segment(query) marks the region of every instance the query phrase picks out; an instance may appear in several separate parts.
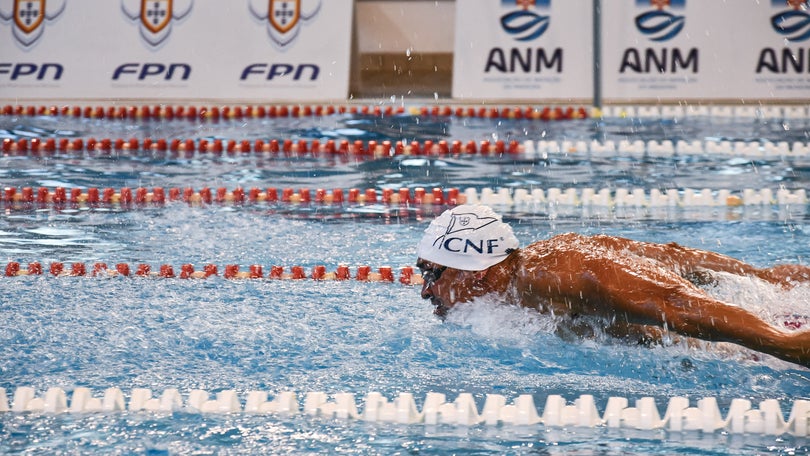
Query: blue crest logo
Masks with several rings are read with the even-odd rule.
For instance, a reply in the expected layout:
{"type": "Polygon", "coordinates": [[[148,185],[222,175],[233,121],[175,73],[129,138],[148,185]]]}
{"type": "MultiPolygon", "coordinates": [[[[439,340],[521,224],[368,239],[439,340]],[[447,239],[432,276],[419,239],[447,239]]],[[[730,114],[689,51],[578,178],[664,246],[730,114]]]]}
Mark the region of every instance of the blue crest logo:
{"type": "Polygon", "coordinates": [[[500,20],[503,30],[512,36],[516,41],[531,41],[536,39],[543,35],[549,27],[550,17],[541,15],[529,9],[534,7],[546,9],[550,7],[551,0],[501,0],[501,5],[507,7],[519,7],[520,9],[508,13],[502,16],[500,20]]]}
{"type": "Polygon", "coordinates": [[[771,6],[778,8],[790,7],[790,9],[781,12],[771,17],[771,25],[776,32],[782,35],[790,42],[798,42],[806,40],[810,37],[810,13],[808,13],[808,0],[771,0],[771,6]]]}
{"type": "Polygon", "coordinates": [[[686,0],[636,0],[636,6],[645,8],[652,6],[653,10],[642,13],[635,18],[635,23],[638,30],[652,41],[661,42],[670,40],[679,34],[685,25],[685,17],[681,15],[677,15],[665,10],[665,8],[684,9],[686,0]]]}

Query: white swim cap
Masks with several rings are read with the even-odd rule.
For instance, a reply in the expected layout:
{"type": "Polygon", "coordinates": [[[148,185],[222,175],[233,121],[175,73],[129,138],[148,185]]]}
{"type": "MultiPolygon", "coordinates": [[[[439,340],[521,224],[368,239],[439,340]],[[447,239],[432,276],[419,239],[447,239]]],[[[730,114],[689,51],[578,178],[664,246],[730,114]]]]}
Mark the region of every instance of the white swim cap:
{"type": "Polygon", "coordinates": [[[481,205],[462,205],[447,210],[431,222],[417,248],[417,256],[432,263],[462,270],[477,271],[486,269],[504,260],[509,253],[518,248],[519,243],[510,226],[502,221],[501,216],[495,213],[490,207],[481,205]]]}

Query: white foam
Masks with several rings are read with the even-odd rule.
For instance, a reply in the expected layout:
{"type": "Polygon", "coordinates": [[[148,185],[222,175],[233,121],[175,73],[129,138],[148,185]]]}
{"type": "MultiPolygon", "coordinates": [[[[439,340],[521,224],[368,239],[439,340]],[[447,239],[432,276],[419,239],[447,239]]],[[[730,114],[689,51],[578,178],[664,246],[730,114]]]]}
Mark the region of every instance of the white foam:
{"type": "Polygon", "coordinates": [[[557,327],[557,322],[553,316],[539,313],[533,309],[524,308],[514,305],[504,304],[500,298],[493,296],[487,296],[477,299],[472,302],[457,305],[447,314],[447,322],[470,327],[473,333],[488,338],[522,340],[540,333],[553,333],[557,327]]]}
{"type": "Polygon", "coordinates": [[[717,280],[716,283],[702,288],[711,296],[727,303],[741,307],[757,315],[764,320],[781,329],[785,329],[784,322],[797,318],[803,323],[810,315],[810,286],[803,284],[790,289],[784,289],[780,287],[766,282],[757,278],[726,273],[712,273],[717,280]]]}

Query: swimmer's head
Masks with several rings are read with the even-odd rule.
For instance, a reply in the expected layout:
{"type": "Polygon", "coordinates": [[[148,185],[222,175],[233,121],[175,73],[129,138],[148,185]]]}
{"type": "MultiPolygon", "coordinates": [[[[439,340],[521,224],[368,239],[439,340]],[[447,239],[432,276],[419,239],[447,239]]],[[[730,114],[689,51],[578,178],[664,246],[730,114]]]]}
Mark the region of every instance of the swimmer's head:
{"type": "Polygon", "coordinates": [[[479,271],[484,270],[501,262],[513,251],[518,248],[519,243],[510,226],[502,221],[501,216],[495,213],[490,207],[481,205],[461,205],[444,212],[430,223],[417,247],[417,254],[420,259],[435,264],[466,271],[479,271]]]}
{"type": "Polygon", "coordinates": [[[436,308],[434,313],[442,317],[458,303],[467,302],[495,291],[499,291],[484,279],[489,268],[500,263],[508,257],[510,253],[517,249],[519,244],[511,228],[489,207],[477,205],[462,205],[446,211],[431,222],[417,248],[418,257],[417,266],[422,271],[423,283],[421,294],[423,299],[429,299],[436,308]]]}

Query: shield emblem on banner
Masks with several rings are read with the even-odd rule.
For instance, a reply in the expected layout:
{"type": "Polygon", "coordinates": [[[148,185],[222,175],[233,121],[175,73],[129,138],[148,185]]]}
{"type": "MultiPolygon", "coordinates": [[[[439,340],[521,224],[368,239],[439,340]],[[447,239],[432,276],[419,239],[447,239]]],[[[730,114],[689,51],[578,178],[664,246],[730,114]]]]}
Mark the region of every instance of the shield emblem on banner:
{"type": "Polygon", "coordinates": [[[153,33],[158,33],[166,27],[170,22],[172,18],[172,0],[141,0],[141,22],[147,29],[153,33]]]}
{"type": "Polygon", "coordinates": [[[45,0],[15,0],[13,13],[14,21],[18,28],[28,35],[35,30],[41,25],[45,17],[45,0]]]}
{"type": "Polygon", "coordinates": [[[300,18],[300,0],[269,0],[269,11],[268,18],[271,25],[279,32],[283,34],[291,30],[298,22],[300,18]]]}

